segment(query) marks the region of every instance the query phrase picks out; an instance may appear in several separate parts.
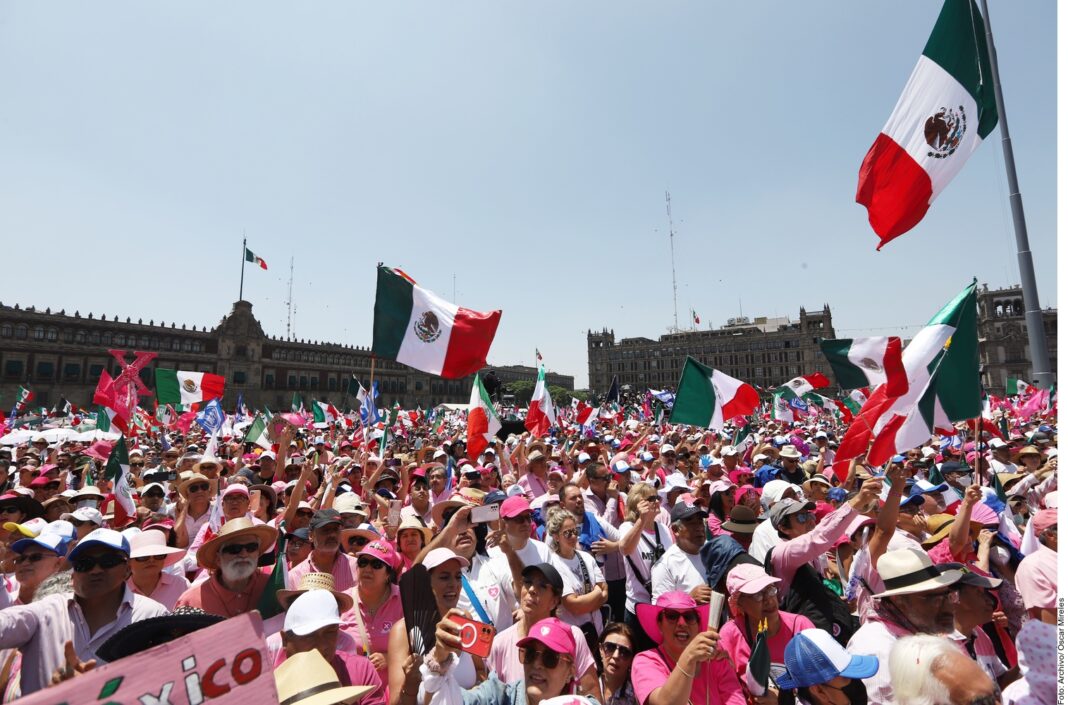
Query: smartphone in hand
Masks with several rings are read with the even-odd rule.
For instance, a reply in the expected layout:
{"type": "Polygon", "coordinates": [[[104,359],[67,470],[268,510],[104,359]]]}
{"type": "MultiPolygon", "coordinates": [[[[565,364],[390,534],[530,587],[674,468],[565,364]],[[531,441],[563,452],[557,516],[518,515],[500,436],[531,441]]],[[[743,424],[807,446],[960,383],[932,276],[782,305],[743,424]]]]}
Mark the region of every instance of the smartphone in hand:
{"type": "Polygon", "coordinates": [[[447,618],[460,625],[461,650],[475,656],[487,658],[489,654],[496,631],[494,626],[453,614],[447,618]]]}

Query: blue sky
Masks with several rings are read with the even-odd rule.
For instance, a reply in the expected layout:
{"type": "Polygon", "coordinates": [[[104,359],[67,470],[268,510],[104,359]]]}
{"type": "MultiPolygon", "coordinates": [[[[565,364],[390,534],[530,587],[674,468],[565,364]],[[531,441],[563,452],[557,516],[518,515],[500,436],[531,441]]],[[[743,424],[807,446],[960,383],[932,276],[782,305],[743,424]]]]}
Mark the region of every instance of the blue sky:
{"type": "MultiPolygon", "coordinates": [[[[680,324],[691,307],[716,327],[734,315],[791,315],[830,303],[839,336],[911,334],[974,276],[994,287],[1019,282],[999,133],[982,146],[918,227],[877,253],[864,209],[853,202],[859,163],[887,118],[926,41],[942,3],[932,0],[787,2],[271,2],[6,3],[0,11],[0,224],[7,258],[0,302],[214,326],[237,298],[241,232],[271,270],[246,270],[245,295],[268,333],[283,334],[289,258],[295,257],[296,334],[304,338],[369,346],[376,261],[400,266],[440,295],[467,307],[505,311],[490,362],[531,364],[537,346],[549,367],[586,381],[586,330],[606,326],[621,336],[659,336],[672,324],[671,274],[663,191],[671,189],[675,222],[680,324]]],[[[1056,306],[1056,3],[991,0],[991,12],[1042,305],[1056,306]]]]}

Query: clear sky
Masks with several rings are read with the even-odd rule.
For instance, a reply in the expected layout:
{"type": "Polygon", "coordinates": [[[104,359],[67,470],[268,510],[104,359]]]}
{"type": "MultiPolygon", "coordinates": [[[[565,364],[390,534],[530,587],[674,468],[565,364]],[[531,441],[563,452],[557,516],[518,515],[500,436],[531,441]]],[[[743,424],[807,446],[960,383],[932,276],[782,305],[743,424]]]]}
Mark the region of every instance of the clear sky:
{"type": "MultiPolygon", "coordinates": [[[[994,287],[1019,282],[999,131],[983,144],[918,227],[877,253],[864,208],[854,203],[858,166],[896,102],[942,7],[937,0],[690,1],[362,2],[23,2],[0,5],[0,229],[6,263],[0,283],[0,302],[214,326],[237,299],[242,230],[270,270],[246,269],[245,294],[268,334],[284,334],[289,257],[295,258],[296,335],[308,339],[370,345],[376,261],[402,267],[423,285],[452,300],[469,308],[504,310],[490,363],[532,363],[536,346],[549,367],[587,383],[586,329],[608,327],[621,336],[659,336],[672,324],[671,271],[663,192],[672,193],[680,324],[692,309],[717,328],[733,315],[789,315],[830,304],[839,336],[910,335],[974,276],[994,287]]],[[[1056,306],[1056,3],[1051,0],[991,0],[991,12],[1042,306],[1056,306]]]]}

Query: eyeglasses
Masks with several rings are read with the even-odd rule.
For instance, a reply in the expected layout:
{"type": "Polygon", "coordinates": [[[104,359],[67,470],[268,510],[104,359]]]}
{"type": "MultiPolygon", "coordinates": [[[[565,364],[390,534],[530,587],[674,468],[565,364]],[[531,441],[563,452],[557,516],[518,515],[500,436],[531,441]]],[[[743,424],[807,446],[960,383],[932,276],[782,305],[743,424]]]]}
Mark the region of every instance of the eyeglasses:
{"type": "Polygon", "coordinates": [[[565,660],[570,661],[571,659],[556,652],[545,650],[540,650],[533,646],[529,646],[520,650],[520,662],[525,665],[535,665],[539,659],[546,669],[553,670],[558,666],[561,660],[565,660]]]}
{"type": "Polygon", "coordinates": [[[699,613],[695,610],[680,611],[671,609],[666,609],[661,612],[661,617],[666,620],[673,623],[677,623],[680,618],[684,619],[687,624],[697,624],[699,621],[699,613]]]}
{"type": "Polygon", "coordinates": [[[298,538],[290,537],[286,545],[286,550],[299,550],[305,547],[309,543],[298,538]]]}
{"type": "Polygon", "coordinates": [[[620,644],[612,642],[606,642],[601,645],[601,648],[605,655],[610,657],[617,652],[621,658],[630,658],[634,655],[632,649],[620,644]]]}
{"type": "Polygon", "coordinates": [[[357,564],[358,568],[365,568],[369,567],[376,571],[386,568],[386,564],[383,561],[365,556],[358,557],[357,564]]]}
{"type": "Polygon", "coordinates": [[[208,491],[211,485],[207,483],[197,483],[195,484],[191,484],[188,488],[188,493],[196,493],[208,491]]]}
{"type": "Polygon", "coordinates": [[[146,463],[140,462],[142,463],[135,463],[131,462],[129,467],[144,467],[146,463]]]}
{"type": "Polygon", "coordinates": [[[560,532],[564,538],[575,538],[580,535],[578,529],[568,529],[560,532]]]}
{"type": "Polygon", "coordinates": [[[752,594],[747,594],[743,593],[744,596],[751,599],[763,601],[771,599],[777,599],[778,595],[778,588],[773,585],[765,588],[758,593],[752,594]]]}
{"type": "Polygon", "coordinates": [[[235,556],[239,555],[243,552],[254,553],[258,553],[260,545],[259,542],[250,542],[252,543],[232,544],[226,545],[220,549],[220,552],[228,555],[235,556]]]}
{"type": "Polygon", "coordinates": [[[98,566],[104,570],[109,570],[121,565],[127,564],[127,557],[118,553],[107,553],[94,557],[82,557],[72,560],[71,563],[74,572],[83,573],[89,572],[98,566]]]}
{"type": "Polygon", "coordinates": [[[146,563],[150,561],[162,560],[164,559],[164,555],[152,555],[150,556],[135,557],[133,560],[139,563],[146,563]]]}
{"type": "Polygon", "coordinates": [[[47,557],[44,553],[36,553],[34,554],[24,554],[16,556],[12,562],[16,565],[20,565],[24,563],[37,563],[47,557]]]}

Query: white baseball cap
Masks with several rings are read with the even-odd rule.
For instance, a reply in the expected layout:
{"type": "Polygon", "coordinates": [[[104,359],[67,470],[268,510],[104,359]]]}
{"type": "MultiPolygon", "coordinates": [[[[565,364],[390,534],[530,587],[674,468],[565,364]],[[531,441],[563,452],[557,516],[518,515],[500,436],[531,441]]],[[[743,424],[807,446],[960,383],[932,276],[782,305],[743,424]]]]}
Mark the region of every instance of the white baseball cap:
{"type": "Polygon", "coordinates": [[[668,453],[675,453],[676,451],[674,446],[668,443],[665,443],[660,446],[659,453],[662,455],[668,453]]]}
{"type": "Polygon", "coordinates": [[[331,591],[323,589],[313,589],[302,593],[290,604],[286,612],[283,630],[299,636],[306,636],[322,628],[341,624],[337,599],[331,591]]]}
{"type": "Polygon", "coordinates": [[[581,464],[589,462],[592,460],[591,456],[585,452],[581,452],[577,457],[577,463],[581,464]]]}

